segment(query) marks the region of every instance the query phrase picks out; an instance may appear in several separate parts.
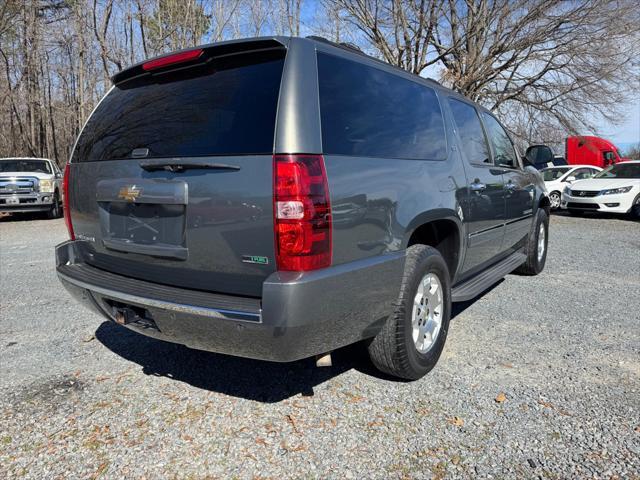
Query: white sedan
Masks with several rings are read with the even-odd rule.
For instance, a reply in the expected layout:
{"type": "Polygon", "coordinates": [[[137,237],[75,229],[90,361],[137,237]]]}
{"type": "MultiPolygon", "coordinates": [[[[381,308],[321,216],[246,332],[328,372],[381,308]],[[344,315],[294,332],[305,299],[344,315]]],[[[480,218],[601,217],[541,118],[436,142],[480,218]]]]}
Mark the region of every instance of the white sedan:
{"type": "Polygon", "coordinates": [[[559,209],[561,202],[561,193],[566,185],[577,180],[589,179],[602,170],[601,168],[591,165],[568,165],[566,166],[556,166],[542,169],[540,172],[543,177],[544,182],[548,192],[552,210],[559,209]]]}
{"type": "Polygon", "coordinates": [[[631,213],[640,217],[640,161],[626,161],[610,166],[590,179],[574,182],[564,188],[561,201],[561,207],[572,213],[580,211],[592,211],[614,213],[631,213]]]}

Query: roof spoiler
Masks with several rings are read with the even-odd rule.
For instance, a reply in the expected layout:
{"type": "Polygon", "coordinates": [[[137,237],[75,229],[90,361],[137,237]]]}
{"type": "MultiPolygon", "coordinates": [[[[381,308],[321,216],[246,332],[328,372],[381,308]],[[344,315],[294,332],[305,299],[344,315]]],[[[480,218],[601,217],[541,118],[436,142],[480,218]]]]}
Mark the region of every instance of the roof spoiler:
{"type": "Polygon", "coordinates": [[[143,76],[152,75],[160,71],[167,71],[204,64],[216,58],[243,53],[255,52],[286,48],[288,39],[284,37],[264,37],[258,38],[223,42],[194,47],[173,52],[146,60],[133,65],[117,73],[111,77],[113,84],[117,85],[129,80],[143,76]]]}

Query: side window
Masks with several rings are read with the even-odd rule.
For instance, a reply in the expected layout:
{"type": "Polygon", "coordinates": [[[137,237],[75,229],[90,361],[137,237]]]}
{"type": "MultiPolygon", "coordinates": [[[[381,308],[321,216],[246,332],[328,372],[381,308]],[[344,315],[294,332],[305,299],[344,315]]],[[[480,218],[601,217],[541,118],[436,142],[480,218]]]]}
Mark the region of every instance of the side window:
{"type": "Polygon", "coordinates": [[[606,166],[615,163],[615,157],[613,152],[611,151],[605,151],[607,152],[603,152],[604,164],[606,166]]]}
{"type": "Polygon", "coordinates": [[[593,174],[591,169],[583,168],[579,169],[578,169],[571,174],[577,179],[575,180],[580,180],[590,178],[593,174]]]}
{"type": "Polygon", "coordinates": [[[483,113],[484,120],[487,127],[489,137],[494,151],[496,164],[516,168],[518,165],[517,157],[512,143],[507,133],[499,123],[491,114],[483,113]]]}
{"type": "Polygon", "coordinates": [[[470,163],[486,164],[492,164],[489,148],[477,111],[473,106],[461,101],[449,97],[449,103],[453,116],[457,131],[461,141],[463,150],[467,158],[470,163]]]}
{"type": "Polygon", "coordinates": [[[446,139],[443,119],[436,93],[432,88],[370,66],[324,53],[317,54],[323,150],[326,154],[396,158],[441,160],[446,158],[446,139]]]}

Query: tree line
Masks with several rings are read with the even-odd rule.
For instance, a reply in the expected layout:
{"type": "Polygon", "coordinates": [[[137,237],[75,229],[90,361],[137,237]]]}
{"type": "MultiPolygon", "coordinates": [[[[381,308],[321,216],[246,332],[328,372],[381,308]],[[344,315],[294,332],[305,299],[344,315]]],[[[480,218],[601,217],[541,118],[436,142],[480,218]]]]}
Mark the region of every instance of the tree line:
{"type": "Polygon", "coordinates": [[[640,10],[634,0],[588,0],[568,2],[557,0],[111,0],[4,0],[0,5],[0,156],[37,156],[53,158],[62,166],[67,160],[78,133],[93,108],[110,86],[110,77],[118,71],[144,59],[181,48],[233,38],[273,35],[319,35],[334,41],[352,43],[367,53],[416,74],[432,77],[498,113],[520,144],[541,143],[559,144],[565,135],[593,132],[602,121],[621,122],[625,104],[640,90],[640,32],[640,10]]]}

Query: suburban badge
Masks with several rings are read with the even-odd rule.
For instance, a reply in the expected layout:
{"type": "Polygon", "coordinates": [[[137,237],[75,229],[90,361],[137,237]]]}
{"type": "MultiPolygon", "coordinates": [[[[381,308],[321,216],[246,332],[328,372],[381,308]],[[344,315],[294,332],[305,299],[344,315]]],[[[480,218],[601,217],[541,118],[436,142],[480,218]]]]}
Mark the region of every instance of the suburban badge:
{"type": "Polygon", "coordinates": [[[269,263],[268,257],[263,256],[247,255],[243,255],[242,258],[242,262],[247,263],[259,264],[266,265],[269,263]]]}

